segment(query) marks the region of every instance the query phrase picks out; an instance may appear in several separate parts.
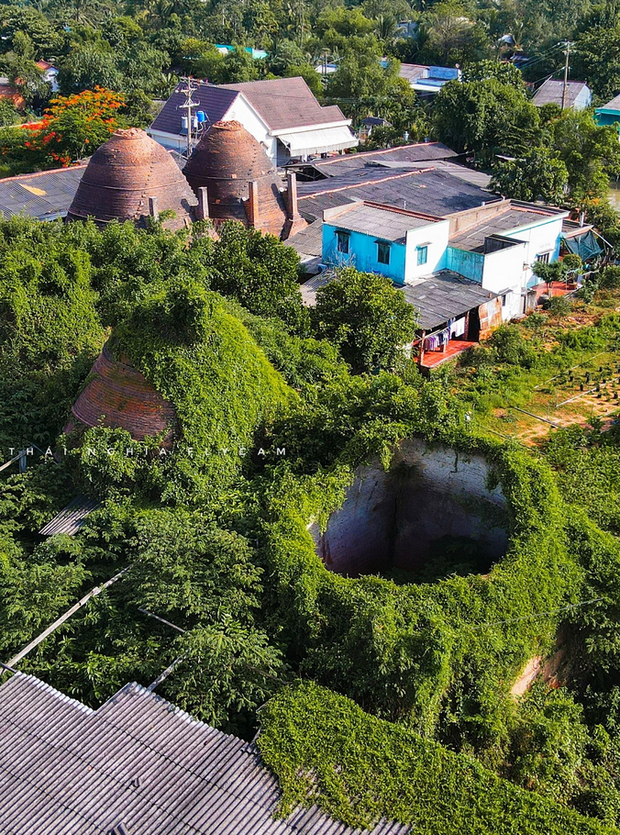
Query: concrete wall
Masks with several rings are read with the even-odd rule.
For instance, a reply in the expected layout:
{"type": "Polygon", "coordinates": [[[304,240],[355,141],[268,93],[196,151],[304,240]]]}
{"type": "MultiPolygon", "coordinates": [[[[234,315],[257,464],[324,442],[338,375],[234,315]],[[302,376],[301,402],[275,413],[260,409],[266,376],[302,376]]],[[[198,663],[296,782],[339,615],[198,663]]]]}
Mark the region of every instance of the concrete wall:
{"type": "Polygon", "coordinates": [[[337,251],[337,239],[338,221],[334,219],[333,223],[324,223],[322,235],[322,256],[324,263],[336,266],[350,265],[361,271],[380,273],[392,279],[398,284],[402,284],[405,273],[405,265],[406,249],[405,245],[392,242],[390,250],[390,265],[380,264],[377,259],[378,254],[377,237],[353,231],[349,232],[349,256],[337,251]]]}
{"type": "Polygon", "coordinates": [[[590,106],[592,102],[592,94],[589,88],[583,87],[576,98],[573,106],[575,110],[582,110],[590,106]]]}
{"type": "Polygon", "coordinates": [[[478,253],[467,250],[463,250],[452,247],[448,247],[446,264],[447,268],[477,282],[482,283],[484,268],[485,257],[483,253],[478,253]]]}
{"type": "Polygon", "coordinates": [[[487,489],[490,467],[482,456],[459,453],[445,447],[430,448],[421,440],[415,439],[402,444],[389,472],[384,472],[379,465],[360,468],[342,507],[331,516],[325,534],[321,537],[316,526],[311,529],[320,555],[329,569],[350,576],[385,572],[394,567],[414,571],[426,563],[432,545],[444,536],[465,537],[476,541],[491,563],[505,554],[507,543],[505,500],[500,488],[487,489]]]}
{"type": "Polygon", "coordinates": [[[546,219],[541,217],[541,222],[529,227],[503,233],[504,237],[514,238],[525,243],[524,260],[530,267],[525,271],[524,280],[529,288],[539,282],[538,278],[531,272],[531,266],[539,255],[550,252],[549,262],[553,262],[558,259],[560,250],[560,242],[562,227],[562,215],[546,219]]]}
{"type": "Polygon", "coordinates": [[[523,304],[521,292],[526,287],[531,273],[531,269],[527,260],[527,244],[523,242],[511,247],[486,254],[484,258],[484,267],[482,281],[483,288],[495,293],[502,293],[509,288],[511,292],[505,293],[505,299],[502,309],[502,317],[504,322],[523,315],[523,304]]]}
{"type": "Polygon", "coordinates": [[[447,221],[431,222],[425,226],[407,231],[406,239],[407,255],[404,282],[406,283],[421,278],[446,267],[446,252],[448,244],[449,222],[447,221]],[[418,246],[428,246],[427,262],[421,265],[417,264],[418,246]]]}
{"type": "MultiPolygon", "coordinates": [[[[390,257],[390,265],[378,263],[377,240],[382,240],[379,236],[350,231],[350,252],[347,256],[337,250],[337,232],[339,228],[337,216],[333,218],[326,218],[323,226],[322,257],[325,263],[336,266],[349,265],[354,266],[359,270],[379,273],[388,277],[400,285],[430,274],[445,267],[445,263],[449,226],[448,221],[431,222],[423,227],[410,230],[406,233],[406,244],[391,242],[390,257]],[[428,246],[427,259],[425,264],[417,265],[418,246],[428,246]]],[[[346,213],[341,213],[342,217],[346,218],[346,213]]]]}
{"type": "Polygon", "coordinates": [[[277,141],[274,137],[270,136],[268,127],[258,114],[241,93],[236,98],[224,117],[224,120],[234,120],[239,121],[248,132],[262,145],[271,161],[276,165],[278,152],[277,141]]]}

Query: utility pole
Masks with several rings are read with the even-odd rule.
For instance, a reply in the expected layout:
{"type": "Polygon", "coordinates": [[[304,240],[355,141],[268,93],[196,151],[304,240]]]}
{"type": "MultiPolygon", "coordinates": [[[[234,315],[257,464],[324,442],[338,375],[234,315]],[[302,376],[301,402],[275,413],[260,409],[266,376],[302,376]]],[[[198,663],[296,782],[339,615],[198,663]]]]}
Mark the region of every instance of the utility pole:
{"type": "Polygon", "coordinates": [[[197,84],[193,81],[191,77],[182,77],[181,81],[185,83],[186,87],[180,91],[186,94],[186,101],[178,107],[187,111],[187,157],[189,160],[192,150],[192,138],[193,116],[193,109],[199,106],[198,102],[193,101],[192,96],[193,92],[197,89],[197,84]]]}
{"type": "Polygon", "coordinates": [[[568,83],[569,61],[571,42],[567,40],[565,43],[565,59],[564,76],[563,83],[562,102],[561,107],[562,111],[565,109],[566,105],[567,87],[568,83]]]}

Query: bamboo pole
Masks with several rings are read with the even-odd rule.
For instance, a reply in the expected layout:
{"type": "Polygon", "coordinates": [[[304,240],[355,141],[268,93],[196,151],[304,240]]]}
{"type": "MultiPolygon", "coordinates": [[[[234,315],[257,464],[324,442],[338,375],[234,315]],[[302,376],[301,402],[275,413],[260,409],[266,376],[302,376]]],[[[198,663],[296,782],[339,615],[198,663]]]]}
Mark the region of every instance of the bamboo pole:
{"type": "Polygon", "coordinates": [[[5,666],[14,667],[33,649],[37,646],[73,615],[89,602],[89,600],[98,595],[105,589],[109,587],[123,577],[133,566],[132,564],[121,571],[100,586],[94,588],[49,626],[36,638],[32,641],[21,651],[7,662],[5,666]]]}

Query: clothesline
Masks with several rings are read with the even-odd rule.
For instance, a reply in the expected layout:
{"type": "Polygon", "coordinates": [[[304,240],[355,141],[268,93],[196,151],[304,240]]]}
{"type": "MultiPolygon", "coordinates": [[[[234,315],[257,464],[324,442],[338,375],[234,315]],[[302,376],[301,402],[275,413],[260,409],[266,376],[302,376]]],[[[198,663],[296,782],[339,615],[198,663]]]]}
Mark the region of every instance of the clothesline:
{"type": "Polygon", "coordinates": [[[464,335],[466,323],[466,316],[459,317],[448,320],[447,326],[433,333],[428,335],[424,338],[423,347],[423,351],[436,351],[441,349],[449,342],[452,337],[459,337],[464,335]]]}

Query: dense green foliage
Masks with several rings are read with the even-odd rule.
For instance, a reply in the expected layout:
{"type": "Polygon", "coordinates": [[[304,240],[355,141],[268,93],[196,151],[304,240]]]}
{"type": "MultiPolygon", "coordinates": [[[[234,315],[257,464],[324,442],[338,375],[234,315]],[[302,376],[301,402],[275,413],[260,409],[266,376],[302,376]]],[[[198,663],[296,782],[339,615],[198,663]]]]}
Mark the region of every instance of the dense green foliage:
{"type": "MultiPolygon", "coordinates": [[[[480,418],[545,379],[601,352],[618,353],[620,317],[612,312],[587,327],[560,327],[561,307],[503,327],[467,358],[459,372],[425,380],[398,349],[413,334],[412,310],[385,279],[348,270],[321,291],[316,311],[309,317],[299,303],[296,256],[273,238],[231,224],[215,243],[202,225],[173,235],[156,224],[143,232],[128,224],[42,224],[15,218],[0,222],[0,383],[3,395],[0,431],[1,448],[52,444],[58,455],[30,455],[25,475],[8,468],[0,478],[0,612],[2,652],[7,659],[86,591],[126,568],[124,576],[28,655],[19,666],[89,704],[98,704],[130,679],[149,684],[173,661],[182,659],[157,691],[208,722],[251,738],[263,704],[263,753],[283,783],[286,804],[304,799],[310,770],[324,808],[348,822],[365,823],[380,815],[415,821],[423,832],[616,832],[620,821],[620,606],[620,531],[617,430],[556,433],[539,454],[479,433],[480,418]],[[484,575],[465,570],[397,578],[337,576],[319,558],[309,524],[321,529],[342,502],[359,466],[376,461],[389,469],[397,446],[413,436],[463,457],[484,456],[507,502],[509,549],[484,575]],[[166,449],[157,438],[136,445],[124,429],[97,428],[60,435],[94,358],[107,339],[113,356],[131,362],[176,409],[176,442],[166,449]],[[80,491],[103,501],[77,536],[38,537],[41,526],[80,491]],[[558,647],[571,659],[558,692],[538,682],[524,698],[511,695],[512,685],[530,658],[557,657],[558,647]],[[150,617],[149,611],[177,625],[181,633],[150,617]],[[464,418],[476,406],[474,426],[464,418]],[[289,689],[296,678],[310,683],[289,689]]],[[[612,266],[597,281],[611,295],[620,281],[612,266]]],[[[581,268],[575,258],[564,261],[563,272],[581,268]]]]}
{"type": "Polygon", "coordinates": [[[402,293],[394,287],[390,279],[374,273],[361,273],[353,268],[343,268],[336,279],[318,289],[316,305],[312,312],[314,326],[318,334],[339,347],[343,356],[355,369],[368,371],[377,368],[393,368],[401,346],[411,341],[415,333],[415,311],[406,301],[402,293]]]}
{"type": "Polygon", "coordinates": [[[612,834],[619,830],[587,819],[513,786],[483,768],[471,758],[454,753],[408,730],[367,715],[351,701],[312,684],[302,684],[276,697],[261,711],[261,733],[257,741],[263,758],[278,773],[283,791],[282,812],[290,812],[295,806],[316,803],[326,811],[354,826],[371,826],[382,817],[414,825],[414,831],[423,835],[457,835],[463,831],[486,835],[510,835],[518,821],[519,832],[527,835],[542,832],[552,835],[612,834]]]}

